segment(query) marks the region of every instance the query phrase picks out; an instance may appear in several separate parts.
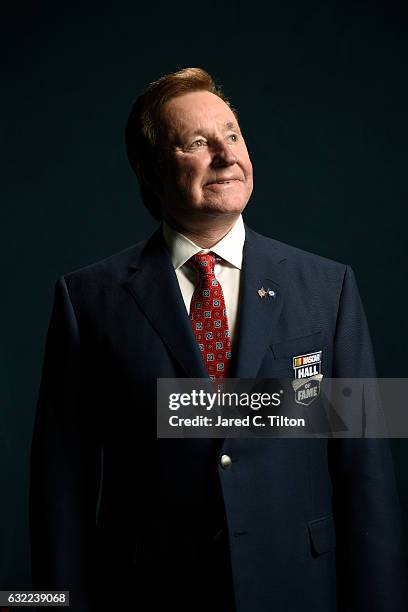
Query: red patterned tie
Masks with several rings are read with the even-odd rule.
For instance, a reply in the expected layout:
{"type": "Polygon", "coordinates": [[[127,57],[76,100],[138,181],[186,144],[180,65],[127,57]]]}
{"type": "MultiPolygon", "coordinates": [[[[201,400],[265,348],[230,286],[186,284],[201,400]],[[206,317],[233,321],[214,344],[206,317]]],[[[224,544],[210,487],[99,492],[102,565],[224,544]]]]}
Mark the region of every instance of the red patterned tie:
{"type": "Polygon", "coordinates": [[[206,254],[198,253],[189,260],[199,273],[199,282],[192,297],[190,308],[190,317],[194,333],[206,367],[211,380],[227,378],[231,360],[231,347],[230,334],[223,292],[220,284],[215,277],[214,272],[215,261],[221,261],[211,252],[206,254]]]}

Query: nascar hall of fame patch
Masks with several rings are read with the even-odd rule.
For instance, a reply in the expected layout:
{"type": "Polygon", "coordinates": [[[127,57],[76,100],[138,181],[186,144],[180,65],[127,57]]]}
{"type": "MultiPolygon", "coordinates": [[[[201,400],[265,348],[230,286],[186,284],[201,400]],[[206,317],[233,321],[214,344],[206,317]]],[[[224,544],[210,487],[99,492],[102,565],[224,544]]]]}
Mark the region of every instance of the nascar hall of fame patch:
{"type": "Polygon", "coordinates": [[[295,402],[302,405],[309,406],[320,394],[320,384],[323,377],[321,373],[322,357],[322,351],[315,352],[293,357],[294,380],[291,382],[295,393],[295,402]]]}

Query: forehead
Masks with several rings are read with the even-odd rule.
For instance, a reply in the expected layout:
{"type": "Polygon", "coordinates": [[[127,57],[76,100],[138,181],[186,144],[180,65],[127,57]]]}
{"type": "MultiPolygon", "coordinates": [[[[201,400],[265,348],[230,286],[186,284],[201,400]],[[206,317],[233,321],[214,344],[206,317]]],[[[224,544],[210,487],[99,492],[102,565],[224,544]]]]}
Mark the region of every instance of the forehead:
{"type": "Polygon", "coordinates": [[[238,126],[237,121],[234,114],[226,103],[216,95],[206,91],[200,91],[198,92],[191,92],[177,97],[170,100],[164,105],[163,110],[164,127],[168,130],[180,134],[196,131],[201,128],[206,129],[217,127],[227,129],[231,129],[238,126]]]}

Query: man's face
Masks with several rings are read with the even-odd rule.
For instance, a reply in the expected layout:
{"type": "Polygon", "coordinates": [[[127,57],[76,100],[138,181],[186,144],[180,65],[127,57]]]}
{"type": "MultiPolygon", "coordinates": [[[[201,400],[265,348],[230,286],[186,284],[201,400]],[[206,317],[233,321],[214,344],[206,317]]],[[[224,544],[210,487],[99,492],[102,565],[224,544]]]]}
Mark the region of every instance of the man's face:
{"type": "Polygon", "coordinates": [[[252,166],[243,136],[233,113],[226,103],[217,96],[206,91],[188,93],[172,99],[165,104],[162,113],[161,140],[164,150],[160,173],[161,183],[160,197],[165,218],[173,219],[182,224],[183,219],[206,215],[236,215],[242,212],[251,196],[253,185],[252,166]]]}

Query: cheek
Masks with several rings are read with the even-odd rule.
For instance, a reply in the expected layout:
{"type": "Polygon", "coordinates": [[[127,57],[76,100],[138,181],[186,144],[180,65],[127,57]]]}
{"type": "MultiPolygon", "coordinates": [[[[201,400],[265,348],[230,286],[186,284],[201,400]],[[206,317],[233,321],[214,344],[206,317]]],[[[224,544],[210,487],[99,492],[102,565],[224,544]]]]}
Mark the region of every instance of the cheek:
{"type": "Polygon", "coordinates": [[[199,163],[199,160],[193,160],[195,161],[184,165],[182,172],[180,174],[180,184],[189,191],[194,190],[200,189],[203,179],[205,172],[203,164],[199,163]]]}
{"type": "Polygon", "coordinates": [[[245,150],[245,151],[242,158],[244,167],[244,171],[248,178],[253,176],[252,175],[252,164],[247,150],[245,150]]]}
{"type": "Polygon", "coordinates": [[[248,175],[250,178],[252,182],[253,179],[253,169],[251,161],[249,159],[249,164],[248,175]]]}

